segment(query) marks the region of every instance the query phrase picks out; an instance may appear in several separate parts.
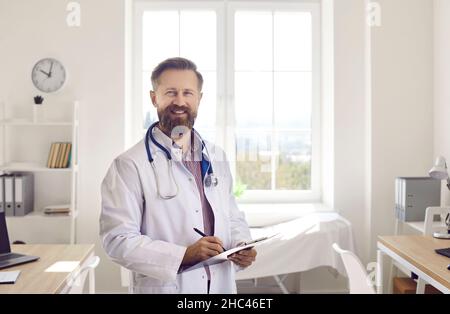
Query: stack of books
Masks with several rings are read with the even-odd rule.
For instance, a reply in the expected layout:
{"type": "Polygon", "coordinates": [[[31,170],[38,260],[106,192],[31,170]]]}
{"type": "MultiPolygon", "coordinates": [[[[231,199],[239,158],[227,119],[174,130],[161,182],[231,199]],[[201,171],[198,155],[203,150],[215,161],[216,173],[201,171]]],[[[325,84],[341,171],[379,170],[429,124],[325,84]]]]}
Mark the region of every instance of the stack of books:
{"type": "Polygon", "coordinates": [[[47,215],[54,215],[52,216],[61,215],[69,215],[70,213],[70,205],[68,204],[64,204],[62,205],[54,205],[48,206],[44,208],[44,213],[47,215]]]}
{"type": "Polygon", "coordinates": [[[47,165],[48,168],[68,168],[70,165],[70,161],[72,144],[69,142],[55,142],[57,143],[52,143],[49,154],[47,165]]]}

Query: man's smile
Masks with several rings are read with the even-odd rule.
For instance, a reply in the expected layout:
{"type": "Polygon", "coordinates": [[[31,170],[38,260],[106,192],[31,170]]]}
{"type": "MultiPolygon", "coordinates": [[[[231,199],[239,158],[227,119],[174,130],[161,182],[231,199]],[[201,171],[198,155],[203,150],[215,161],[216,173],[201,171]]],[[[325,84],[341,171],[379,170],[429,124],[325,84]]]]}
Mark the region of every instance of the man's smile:
{"type": "Polygon", "coordinates": [[[182,109],[179,109],[175,110],[170,110],[171,113],[175,115],[182,115],[187,114],[187,111],[182,109]]]}

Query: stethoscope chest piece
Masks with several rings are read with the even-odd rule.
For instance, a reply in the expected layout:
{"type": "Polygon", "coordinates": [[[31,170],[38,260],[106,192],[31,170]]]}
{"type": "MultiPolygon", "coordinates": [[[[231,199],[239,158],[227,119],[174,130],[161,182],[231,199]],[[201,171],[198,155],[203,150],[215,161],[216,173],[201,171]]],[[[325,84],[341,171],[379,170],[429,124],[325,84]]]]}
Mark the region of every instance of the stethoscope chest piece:
{"type": "Polygon", "coordinates": [[[208,174],[205,178],[205,186],[208,187],[214,186],[215,188],[218,184],[218,179],[215,175],[211,174],[208,174]]]}

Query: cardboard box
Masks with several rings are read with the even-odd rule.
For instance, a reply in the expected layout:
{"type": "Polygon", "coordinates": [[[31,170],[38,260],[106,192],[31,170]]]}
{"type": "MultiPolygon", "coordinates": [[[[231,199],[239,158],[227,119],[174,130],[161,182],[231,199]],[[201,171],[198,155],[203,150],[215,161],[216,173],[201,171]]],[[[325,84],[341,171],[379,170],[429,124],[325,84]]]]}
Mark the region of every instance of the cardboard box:
{"type": "MultiPolygon", "coordinates": [[[[417,285],[416,281],[410,278],[405,278],[395,277],[393,280],[393,293],[396,294],[416,294],[416,289],[417,285]]],[[[441,292],[432,286],[428,284],[427,284],[425,288],[425,294],[442,294],[442,292],[441,292]]]]}

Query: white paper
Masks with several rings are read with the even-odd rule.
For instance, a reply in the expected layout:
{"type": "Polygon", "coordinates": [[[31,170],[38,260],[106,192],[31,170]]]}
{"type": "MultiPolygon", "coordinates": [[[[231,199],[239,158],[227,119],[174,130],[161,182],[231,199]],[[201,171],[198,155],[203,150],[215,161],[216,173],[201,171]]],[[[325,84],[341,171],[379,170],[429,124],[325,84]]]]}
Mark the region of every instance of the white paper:
{"type": "Polygon", "coordinates": [[[0,284],[4,284],[15,283],[21,271],[19,269],[18,271],[0,272],[0,284]]]}
{"type": "Polygon", "coordinates": [[[274,238],[277,234],[268,237],[264,237],[264,238],[260,240],[256,239],[254,243],[253,241],[248,244],[242,245],[225,251],[202,262],[196,264],[184,270],[184,271],[188,271],[203,267],[206,265],[210,266],[216,264],[224,262],[228,260],[228,256],[239,251],[257,246],[270,240],[274,238]]]}

